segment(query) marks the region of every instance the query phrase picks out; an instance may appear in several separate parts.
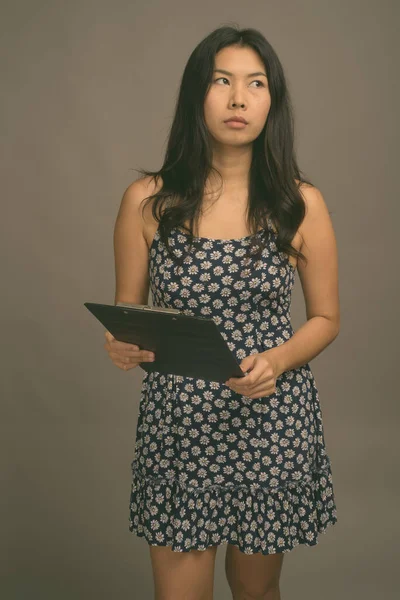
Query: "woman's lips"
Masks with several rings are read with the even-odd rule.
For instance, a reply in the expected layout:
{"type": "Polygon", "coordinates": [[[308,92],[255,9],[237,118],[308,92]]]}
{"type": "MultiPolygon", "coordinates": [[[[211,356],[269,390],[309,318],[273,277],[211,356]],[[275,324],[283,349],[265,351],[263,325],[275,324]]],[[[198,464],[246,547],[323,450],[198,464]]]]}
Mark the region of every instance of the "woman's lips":
{"type": "Polygon", "coordinates": [[[240,129],[246,127],[247,123],[245,123],[238,121],[225,121],[225,124],[230,127],[232,128],[236,128],[240,129]]]}

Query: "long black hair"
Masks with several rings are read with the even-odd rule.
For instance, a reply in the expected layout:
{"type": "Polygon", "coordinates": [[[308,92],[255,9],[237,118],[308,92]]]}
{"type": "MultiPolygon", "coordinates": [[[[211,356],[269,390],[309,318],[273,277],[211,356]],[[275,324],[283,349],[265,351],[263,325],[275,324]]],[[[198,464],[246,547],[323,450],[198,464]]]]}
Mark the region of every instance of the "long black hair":
{"type": "MultiPolygon", "coordinates": [[[[212,164],[212,149],[211,140],[204,118],[204,101],[213,76],[215,56],[219,51],[228,46],[250,47],[256,51],[265,65],[271,99],[271,105],[263,130],[254,141],[249,177],[248,221],[251,231],[257,232],[266,227],[266,217],[271,219],[278,233],[276,243],[279,251],[305,259],[304,255],[292,247],[290,243],[305,215],[305,203],[299,188],[302,183],[313,185],[303,175],[297,164],[294,147],[294,130],[293,111],[282,65],[275,51],[262,33],[252,28],[240,29],[234,26],[223,26],[214,30],[197,45],[190,56],[183,73],[174,116],[169,133],[164,163],[159,171],[135,170],[154,179],[157,187],[160,177],[162,184],[156,193],[146,197],[143,201],[153,202],[152,209],[153,218],[159,222],[159,234],[172,259],[181,262],[170,250],[168,239],[171,229],[178,227],[187,230],[190,244],[194,243],[193,225],[198,221],[206,182],[212,170],[222,177],[212,164]],[[187,219],[191,227],[186,228],[184,223],[187,219]]],[[[263,248],[262,241],[254,247],[258,259],[263,248]]]]}

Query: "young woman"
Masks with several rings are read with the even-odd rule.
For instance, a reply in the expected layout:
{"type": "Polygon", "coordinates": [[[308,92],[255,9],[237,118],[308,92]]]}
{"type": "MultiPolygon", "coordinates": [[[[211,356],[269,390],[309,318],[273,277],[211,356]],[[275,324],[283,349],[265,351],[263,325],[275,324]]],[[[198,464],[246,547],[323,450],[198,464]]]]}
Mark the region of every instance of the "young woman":
{"type": "MultiPolygon", "coordinates": [[[[176,308],[188,315],[212,317],[247,376],[222,383],[155,372],[144,373],[137,427],[130,506],[130,530],[148,541],[157,598],[179,600],[208,600],[213,598],[214,562],[218,546],[226,544],[226,575],[234,599],[280,599],[279,582],[284,555],[300,544],[311,546],[318,543],[318,536],[337,521],[330,460],[326,450],[319,394],[308,362],[325,349],[339,334],[338,259],[333,227],[322,193],[302,176],[295,158],[292,110],[282,66],[273,48],[258,30],[220,27],[205,38],[193,51],[185,68],[163,167],[155,172],[140,170],[142,177],[130,185],[124,193],[115,226],[116,302],[147,304],[149,288],[155,305],[176,308]],[[308,320],[294,333],[290,323],[290,304],[297,271],[301,280],[308,320]]],[[[116,366],[128,370],[154,357],[154,353],[117,341],[107,331],[105,347],[116,366]]]]}

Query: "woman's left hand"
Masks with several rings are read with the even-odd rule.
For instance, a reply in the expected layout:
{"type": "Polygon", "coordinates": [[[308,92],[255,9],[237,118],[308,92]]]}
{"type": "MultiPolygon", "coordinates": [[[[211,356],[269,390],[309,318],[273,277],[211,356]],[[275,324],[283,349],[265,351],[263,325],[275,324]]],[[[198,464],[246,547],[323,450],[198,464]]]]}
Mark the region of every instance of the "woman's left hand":
{"type": "Polygon", "coordinates": [[[276,380],[279,374],[277,362],[273,357],[272,351],[267,351],[262,353],[252,354],[244,358],[240,365],[243,372],[249,371],[249,373],[243,377],[239,378],[231,378],[224,383],[232,389],[232,390],[240,394],[253,399],[270,395],[276,392],[276,380]]]}

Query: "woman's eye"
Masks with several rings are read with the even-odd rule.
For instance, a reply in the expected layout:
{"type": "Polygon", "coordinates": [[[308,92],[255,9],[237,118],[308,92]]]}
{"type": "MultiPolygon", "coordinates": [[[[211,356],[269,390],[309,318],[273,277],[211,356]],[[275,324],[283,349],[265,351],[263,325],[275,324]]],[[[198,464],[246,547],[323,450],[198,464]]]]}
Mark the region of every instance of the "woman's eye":
{"type": "MultiPolygon", "coordinates": [[[[223,80],[228,81],[227,78],[223,77],[221,77],[214,80],[216,82],[220,80],[223,80]]],[[[264,87],[264,83],[260,80],[255,80],[253,81],[258,83],[262,85],[261,86],[262,87],[264,87]]],[[[260,87],[260,86],[258,86],[256,87],[260,87]]]]}

